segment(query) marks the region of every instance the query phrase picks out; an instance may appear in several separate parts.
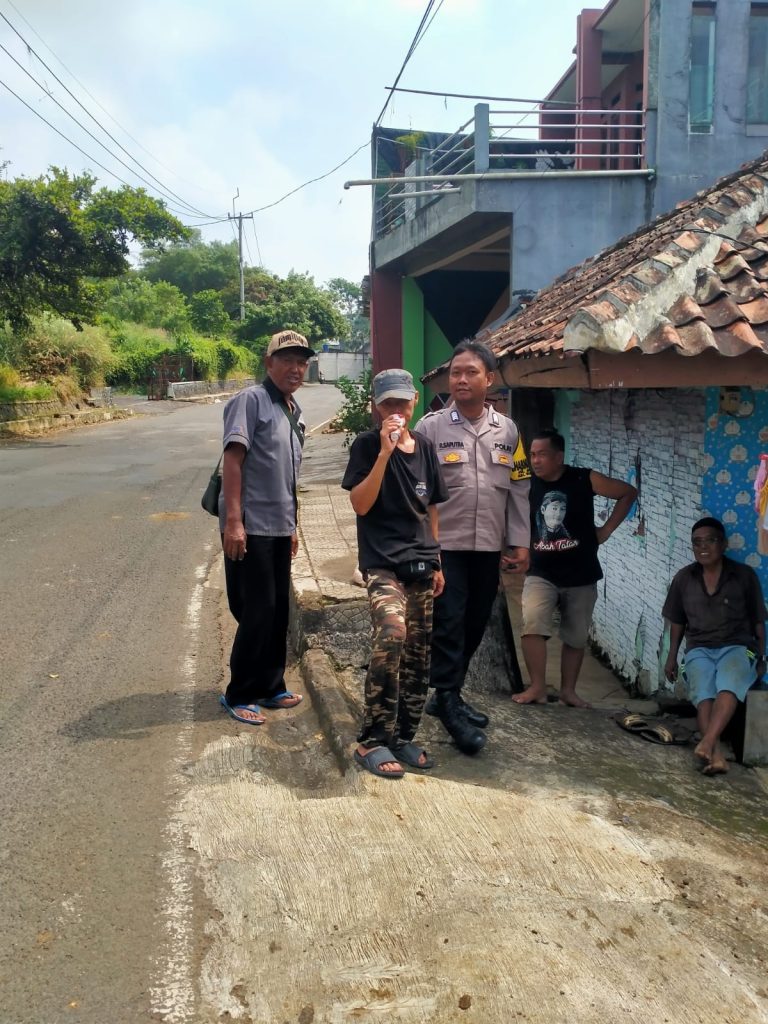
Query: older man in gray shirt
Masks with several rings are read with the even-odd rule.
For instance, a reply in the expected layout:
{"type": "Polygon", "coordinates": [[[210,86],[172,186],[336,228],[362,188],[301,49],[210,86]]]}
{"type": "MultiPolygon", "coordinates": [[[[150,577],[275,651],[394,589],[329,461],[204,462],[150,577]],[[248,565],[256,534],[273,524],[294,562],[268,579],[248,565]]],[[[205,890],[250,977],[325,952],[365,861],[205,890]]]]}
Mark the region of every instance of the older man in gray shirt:
{"type": "Polygon", "coordinates": [[[223,487],[219,507],[229,608],[238,624],[230,658],[231,679],[220,703],[231,716],[243,724],[258,725],[265,721],[260,708],[291,708],[303,698],[286,690],[284,679],[289,609],[290,564],[298,549],[296,486],[301,462],[304,432],[300,409],[292,396],[303,382],[308,360],[314,353],[303,336],[288,329],[272,336],[265,359],[266,373],[263,383],[243,390],[228,401],[224,411],[223,487]]]}

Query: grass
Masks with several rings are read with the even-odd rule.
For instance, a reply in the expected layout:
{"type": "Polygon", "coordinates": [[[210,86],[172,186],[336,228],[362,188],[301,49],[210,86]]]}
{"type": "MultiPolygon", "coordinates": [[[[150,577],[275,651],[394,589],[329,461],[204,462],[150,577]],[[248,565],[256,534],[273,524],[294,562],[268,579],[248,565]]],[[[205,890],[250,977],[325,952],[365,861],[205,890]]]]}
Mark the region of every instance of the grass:
{"type": "Polygon", "coordinates": [[[27,387],[0,384],[0,403],[13,403],[17,402],[49,400],[57,398],[56,393],[52,386],[45,384],[40,384],[27,387]]]}

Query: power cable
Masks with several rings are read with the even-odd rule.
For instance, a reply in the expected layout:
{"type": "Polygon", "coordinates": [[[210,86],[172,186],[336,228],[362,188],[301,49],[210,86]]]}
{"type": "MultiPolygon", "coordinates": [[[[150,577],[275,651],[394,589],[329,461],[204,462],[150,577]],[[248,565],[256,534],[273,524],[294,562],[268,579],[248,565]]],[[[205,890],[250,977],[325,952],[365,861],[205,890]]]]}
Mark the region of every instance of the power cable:
{"type": "Polygon", "coordinates": [[[15,4],[12,0],[5,0],[9,5],[48,51],[80,88],[127,137],[161,167],[166,170],[179,180],[193,187],[199,187],[183,178],[175,171],[164,163],[129,132],[99,100],[88,89],[84,84],[71,70],[51,48],[15,4]]]}
{"type": "Polygon", "coordinates": [[[255,224],[254,220],[251,217],[250,221],[254,235],[255,241],[259,262],[259,266],[263,267],[263,261],[260,249],[258,235],[256,231],[255,224]]]}
{"type": "Polygon", "coordinates": [[[288,198],[309,185],[325,179],[345,165],[350,161],[362,150],[370,145],[370,140],[367,140],[342,161],[330,170],[301,184],[273,202],[261,207],[248,211],[248,214],[256,214],[272,208],[281,203],[288,198]]]}
{"type": "Polygon", "coordinates": [[[69,138],[29,104],[10,87],[4,81],[0,80],[0,84],[34,114],[38,117],[50,128],[63,139],[72,145],[92,163],[131,189],[130,183],[92,157],[76,143],[69,138]]]}
{"type": "MultiPolygon", "coordinates": [[[[26,40],[4,13],[0,10],[0,16],[22,42],[26,48],[56,80],[109,139],[115,143],[132,161],[155,181],[167,198],[172,197],[191,212],[187,216],[196,215],[208,218],[214,216],[200,210],[185,200],[156,177],[117,140],[85,106],[26,40]]],[[[110,155],[151,188],[155,187],[112,152],[70,113],[6,48],[0,43],[0,47],[49,97],[110,155]]]]}
{"type": "MultiPolygon", "coordinates": [[[[111,157],[116,160],[132,174],[155,191],[159,191],[152,183],[138,173],[127,163],[115,154],[69,111],[46,89],[44,85],[35,78],[1,42],[0,49],[7,54],[10,58],[63,112],[111,157]]],[[[212,215],[200,215],[184,211],[173,210],[169,207],[175,215],[185,217],[206,216],[210,217],[212,215]]],[[[169,200],[171,195],[163,194],[163,200],[169,200]]],[[[0,12],[0,17],[4,16],[0,12]]]]}
{"type": "Polygon", "coordinates": [[[425,26],[436,0],[428,0],[426,8],[412,41],[383,106],[379,114],[374,123],[374,127],[377,127],[380,123],[409,61],[422,36],[425,31],[425,26]]]}

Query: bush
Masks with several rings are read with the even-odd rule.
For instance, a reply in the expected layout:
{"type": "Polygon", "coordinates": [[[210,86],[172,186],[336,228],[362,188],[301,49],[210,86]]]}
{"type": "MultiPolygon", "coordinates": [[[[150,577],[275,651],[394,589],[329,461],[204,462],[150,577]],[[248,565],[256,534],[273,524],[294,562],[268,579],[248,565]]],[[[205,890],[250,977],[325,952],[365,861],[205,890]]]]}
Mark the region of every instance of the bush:
{"type": "Polygon", "coordinates": [[[14,368],[4,364],[0,364],[0,387],[7,388],[17,388],[20,384],[20,377],[18,371],[14,368]]]}
{"type": "Polygon", "coordinates": [[[372,372],[370,369],[365,371],[361,378],[357,381],[353,381],[343,375],[336,383],[336,387],[343,393],[345,400],[332,423],[333,428],[345,430],[344,446],[349,446],[354,438],[359,434],[373,426],[370,396],[371,396],[372,372]]]}
{"type": "Polygon", "coordinates": [[[89,325],[78,331],[70,321],[48,314],[44,314],[34,319],[27,330],[14,332],[6,325],[0,331],[0,356],[3,362],[14,368],[22,376],[53,384],[64,375],[72,379],[73,385],[68,391],[77,393],[80,389],[102,384],[114,362],[108,334],[102,327],[89,325]]]}
{"type": "Polygon", "coordinates": [[[48,400],[56,397],[55,391],[50,385],[44,384],[32,385],[27,387],[23,386],[13,386],[0,383],[0,402],[6,403],[41,400],[48,400]]]}
{"type": "Polygon", "coordinates": [[[257,358],[247,347],[232,344],[226,340],[218,340],[187,332],[176,340],[166,330],[149,328],[138,324],[105,319],[104,323],[111,332],[114,350],[114,364],[107,382],[115,386],[143,387],[151,375],[153,369],[164,355],[178,354],[190,356],[194,365],[194,375],[196,379],[213,380],[236,376],[248,377],[255,376],[257,358]]]}

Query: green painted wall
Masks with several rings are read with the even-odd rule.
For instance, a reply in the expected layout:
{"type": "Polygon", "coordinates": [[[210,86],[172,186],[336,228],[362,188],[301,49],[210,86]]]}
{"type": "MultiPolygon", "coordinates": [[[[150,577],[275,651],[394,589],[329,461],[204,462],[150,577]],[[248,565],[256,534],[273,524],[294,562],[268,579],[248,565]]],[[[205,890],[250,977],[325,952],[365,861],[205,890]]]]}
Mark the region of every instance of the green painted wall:
{"type": "Polygon", "coordinates": [[[570,460],[572,444],[571,437],[571,407],[580,401],[580,393],[576,390],[562,390],[558,389],[555,394],[554,427],[563,437],[565,441],[565,462],[570,460]]]}
{"type": "MultiPolygon", "coordinates": [[[[425,311],[425,334],[424,351],[425,373],[449,359],[453,351],[453,347],[447,339],[431,315],[425,311]]],[[[428,400],[433,396],[433,392],[426,388],[428,400]]]]}
{"type": "Polygon", "coordinates": [[[414,416],[414,422],[425,413],[427,404],[424,400],[424,388],[418,380],[423,374],[450,357],[452,347],[432,317],[424,308],[423,294],[414,279],[405,277],[402,281],[402,341],[403,367],[411,373],[421,395],[414,416]]]}
{"type": "MultiPolygon", "coordinates": [[[[424,359],[424,321],[425,315],[423,297],[421,290],[413,279],[405,277],[402,281],[402,341],[403,367],[411,373],[418,388],[420,388],[419,377],[425,372],[424,359]]],[[[423,397],[421,395],[414,414],[414,422],[424,413],[423,397]]]]}

